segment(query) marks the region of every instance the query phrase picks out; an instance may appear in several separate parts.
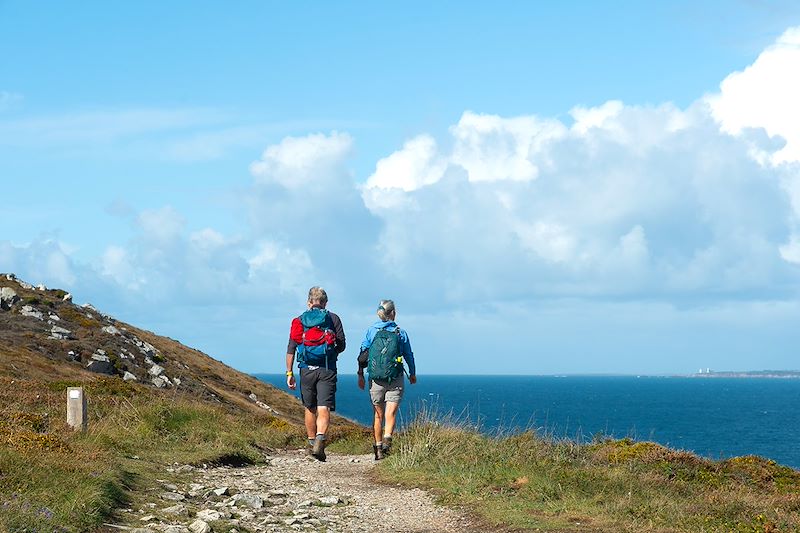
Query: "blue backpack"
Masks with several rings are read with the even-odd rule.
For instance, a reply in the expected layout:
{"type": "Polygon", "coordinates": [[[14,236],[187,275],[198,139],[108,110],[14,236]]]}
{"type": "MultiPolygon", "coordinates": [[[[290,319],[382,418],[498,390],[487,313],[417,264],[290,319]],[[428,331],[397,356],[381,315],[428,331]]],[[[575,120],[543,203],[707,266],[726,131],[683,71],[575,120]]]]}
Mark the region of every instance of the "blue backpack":
{"type": "Polygon", "coordinates": [[[322,366],[327,368],[330,358],[336,359],[337,353],[335,348],[336,338],[333,328],[333,322],[327,310],[317,308],[313,308],[306,311],[293,321],[292,326],[291,338],[297,343],[297,355],[298,361],[313,366],[322,366]]]}

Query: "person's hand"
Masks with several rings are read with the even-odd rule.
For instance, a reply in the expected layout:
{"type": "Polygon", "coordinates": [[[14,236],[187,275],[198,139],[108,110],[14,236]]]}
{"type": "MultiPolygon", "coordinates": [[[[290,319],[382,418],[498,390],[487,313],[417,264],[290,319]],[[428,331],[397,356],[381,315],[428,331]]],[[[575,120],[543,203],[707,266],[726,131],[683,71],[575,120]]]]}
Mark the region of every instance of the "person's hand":
{"type": "Polygon", "coordinates": [[[287,385],[289,389],[294,390],[296,389],[296,381],[294,375],[291,375],[287,376],[287,385]]]}
{"type": "Polygon", "coordinates": [[[358,374],[358,385],[359,389],[364,390],[365,388],[365,378],[363,374],[358,374]]]}
{"type": "Polygon", "coordinates": [[[416,384],[417,380],[417,379],[416,375],[412,375],[410,376],[409,377],[409,381],[411,385],[416,384]]]}

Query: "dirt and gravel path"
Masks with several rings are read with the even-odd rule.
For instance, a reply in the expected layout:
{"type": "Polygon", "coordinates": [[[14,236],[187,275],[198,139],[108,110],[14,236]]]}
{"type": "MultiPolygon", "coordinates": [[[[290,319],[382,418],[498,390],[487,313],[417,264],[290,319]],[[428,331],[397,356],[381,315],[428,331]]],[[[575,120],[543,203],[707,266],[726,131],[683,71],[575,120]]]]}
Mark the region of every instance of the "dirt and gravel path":
{"type": "Polygon", "coordinates": [[[126,530],[138,533],[161,531],[169,533],[326,531],[331,532],[464,532],[480,530],[467,515],[435,504],[431,496],[423,490],[377,484],[369,478],[375,463],[371,456],[346,456],[329,453],[327,462],[321,463],[306,455],[304,450],[291,450],[271,456],[264,465],[235,468],[228,467],[198,468],[179,466],[169,469],[190,481],[181,483],[161,481],[163,490],[153,492],[151,500],[139,508],[125,510],[120,525],[108,525],[109,530],[126,530]]]}

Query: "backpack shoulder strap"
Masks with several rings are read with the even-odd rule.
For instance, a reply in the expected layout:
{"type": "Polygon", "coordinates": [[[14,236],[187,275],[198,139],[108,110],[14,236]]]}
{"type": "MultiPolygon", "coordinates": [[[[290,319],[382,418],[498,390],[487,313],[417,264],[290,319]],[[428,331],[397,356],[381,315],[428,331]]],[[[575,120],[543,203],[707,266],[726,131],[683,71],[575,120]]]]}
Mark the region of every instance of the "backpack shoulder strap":
{"type": "MultiPolygon", "coordinates": [[[[394,332],[398,337],[398,343],[402,346],[402,341],[401,328],[397,325],[394,331],[394,332]]],[[[410,377],[408,372],[404,364],[403,365],[401,361],[400,366],[402,370],[402,371],[405,375],[410,377]]],[[[402,348],[401,346],[400,348],[401,352],[401,356],[403,355],[402,352],[402,348]]]]}

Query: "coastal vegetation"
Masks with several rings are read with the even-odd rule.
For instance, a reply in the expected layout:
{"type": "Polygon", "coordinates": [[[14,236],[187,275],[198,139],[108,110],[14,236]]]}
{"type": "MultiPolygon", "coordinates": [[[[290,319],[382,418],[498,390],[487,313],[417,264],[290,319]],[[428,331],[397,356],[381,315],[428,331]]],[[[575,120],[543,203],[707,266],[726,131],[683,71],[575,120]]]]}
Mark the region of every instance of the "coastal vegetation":
{"type": "MultiPolygon", "coordinates": [[[[469,509],[488,529],[606,532],[734,532],[769,533],[800,531],[800,472],[753,455],[716,462],[650,442],[598,437],[584,444],[529,432],[490,437],[464,424],[423,412],[396,440],[394,453],[377,467],[378,480],[431,489],[444,504],[469,509]]],[[[42,382],[1,378],[0,387],[0,531],[91,531],[113,518],[120,508],[139,508],[164,479],[179,475],[181,465],[259,465],[265,455],[286,447],[305,446],[302,425],[267,413],[243,412],[234,405],[214,405],[190,396],[111,378],[71,381],[42,382]],[[64,388],[81,383],[90,399],[91,418],[87,432],[74,432],[63,423],[64,388]]],[[[334,424],[332,453],[367,453],[369,439],[368,430],[352,424],[334,424]]]]}
{"type": "MultiPolygon", "coordinates": [[[[0,378],[0,531],[54,531],[69,532],[90,531],[113,518],[117,509],[136,505],[143,495],[159,486],[155,479],[168,478],[170,465],[233,465],[258,464],[269,450],[304,444],[304,432],[299,424],[268,414],[250,413],[225,404],[213,405],[189,396],[124,382],[118,378],[97,378],[82,381],[44,382],[0,378]],[[83,385],[90,403],[90,419],[87,432],[76,432],[67,426],[63,417],[66,386],[83,385]]],[[[353,443],[364,442],[362,452],[366,452],[366,433],[353,424],[337,424],[332,436],[344,450],[352,449],[353,443]]]]}
{"type": "MultiPolygon", "coordinates": [[[[160,486],[158,481],[176,476],[174,465],[233,465],[258,464],[272,450],[305,444],[303,410],[296,398],[182,343],[119,321],[88,304],[76,306],[65,291],[32,286],[10,274],[1,274],[0,283],[0,532],[92,531],[106,521],[114,521],[122,508],[142,508],[143,497],[160,486]],[[88,430],[77,433],[67,426],[65,416],[67,386],[82,386],[88,403],[88,430]]],[[[367,428],[335,415],[332,451],[368,450],[367,428]]]]}
{"type": "Polygon", "coordinates": [[[385,481],[429,488],[445,503],[469,509],[490,526],[527,530],[556,531],[767,533],[800,531],[800,472],[760,457],[750,456],[714,461],[652,443],[599,437],[585,444],[540,435],[533,431],[498,437],[485,436],[467,425],[442,419],[429,413],[422,413],[397,440],[397,452],[379,466],[379,477],[385,481]]]}

